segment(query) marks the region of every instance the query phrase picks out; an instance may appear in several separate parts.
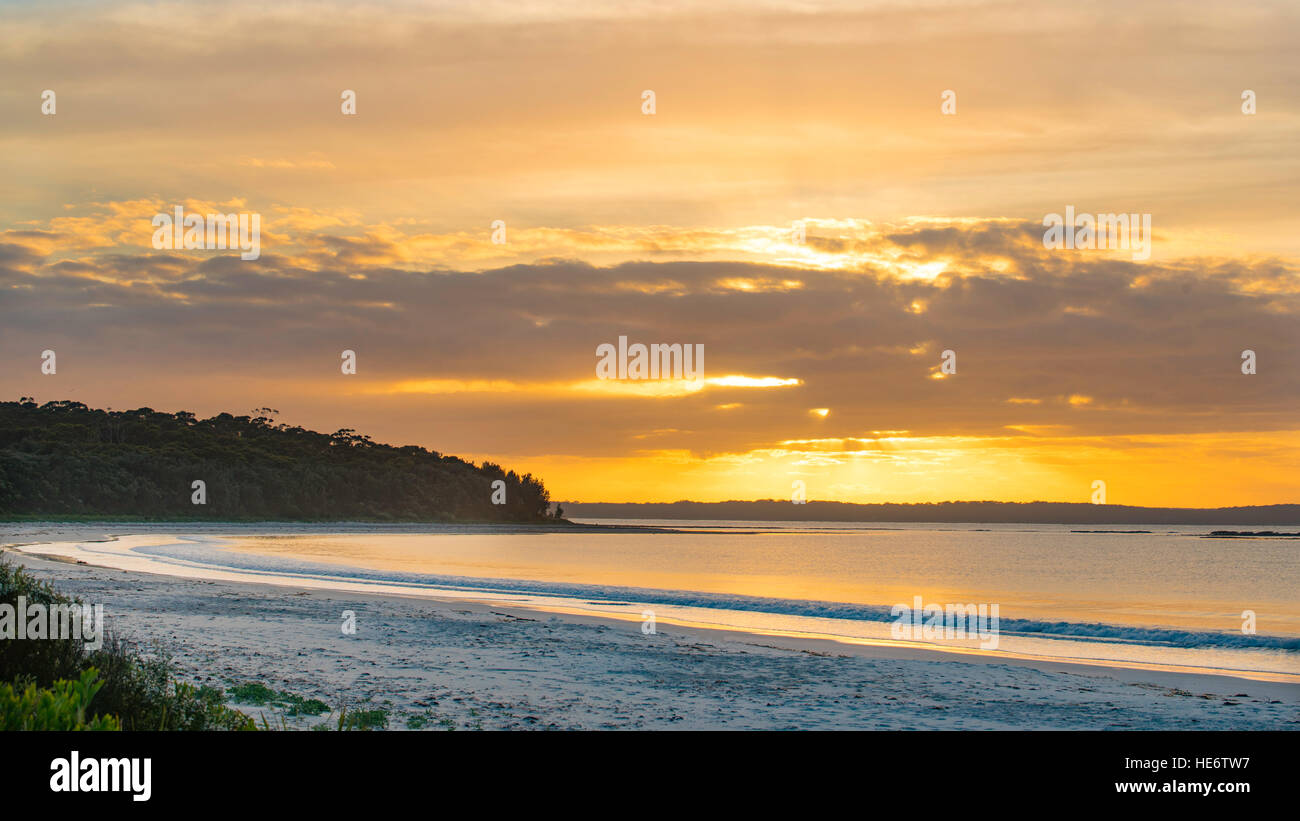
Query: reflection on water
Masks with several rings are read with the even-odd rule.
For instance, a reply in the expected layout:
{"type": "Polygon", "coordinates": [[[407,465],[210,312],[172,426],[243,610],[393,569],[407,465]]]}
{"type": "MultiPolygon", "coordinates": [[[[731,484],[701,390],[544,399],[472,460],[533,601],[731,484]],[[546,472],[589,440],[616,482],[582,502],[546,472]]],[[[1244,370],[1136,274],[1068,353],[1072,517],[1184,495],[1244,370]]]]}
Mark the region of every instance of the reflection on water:
{"type": "MultiPolygon", "coordinates": [[[[920,598],[928,604],[998,605],[999,631],[996,654],[1233,671],[1300,682],[1300,541],[1292,539],[1211,539],[1209,527],[1153,527],[1150,533],[1084,532],[1072,526],[653,522],[682,532],[614,530],[507,532],[498,528],[268,525],[208,526],[188,535],[156,534],[111,541],[43,545],[40,550],[125,569],[367,592],[477,599],[639,621],[648,609],[660,624],[683,623],[865,643],[894,644],[892,607],[920,598]],[[1243,611],[1255,612],[1258,633],[1242,632],[1243,611]]],[[[925,636],[917,645],[977,651],[980,640],[925,636]]]]}
{"type": "Polygon", "coordinates": [[[1282,539],[1210,539],[1211,527],[1154,527],[1150,533],[1080,532],[1077,526],[1005,525],[845,525],[841,523],[658,522],[646,523],[686,529],[681,533],[546,533],[511,535],[371,534],[273,534],[238,538],[233,549],[244,554],[389,574],[537,583],[499,587],[497,591],[560,598],[565,609],[607,612],[658,604],[657,617],[743,628],[880,640],[890,638],[888,608],[920,596],[928,603],[998,604],[1003,624],[1002,651],[1066,658],[1110,659],[1300,673],[1299,541],[1282,539]],[[611,589],[609,602],[594,601],[588,589],[636,588],[639,600],[629,602],[624,591],[611,589]],[[1259,636],[1242,634],[1242,613],[1255,611],[1259,636]],[[835,608],[836,604],[861,605],[865,609],[835,608]],[[682,593],[714,594],[707,600],[682,593]]]}

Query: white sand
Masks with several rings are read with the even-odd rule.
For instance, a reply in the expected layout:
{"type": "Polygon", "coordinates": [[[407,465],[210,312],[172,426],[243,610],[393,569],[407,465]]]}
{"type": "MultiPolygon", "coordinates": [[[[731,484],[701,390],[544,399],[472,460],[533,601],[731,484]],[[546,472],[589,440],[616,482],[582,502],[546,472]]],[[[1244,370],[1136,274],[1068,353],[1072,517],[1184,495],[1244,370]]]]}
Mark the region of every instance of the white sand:
{"type": "MultiPolygon", "coordinates": [[[[155,642],[172,654],[184,678],[223,686],[251,681],[350,709],[381,707],[390,710],[392,728],[404,729],[410,716],[424,716],[429,728],[696,729],[1300,729],[1300,685],[1228,677],[1003,659],[906,648],[873,647],[659,624],[657,635],[643,635],[640,622],[552,614],[461,600],[372,595],[228,581],[197,580],[54,561],[10,551],[5,555],[70,594],[104,605],[110,628],[127,638],[155,642]],[[350,637],[340,631],[343,610],[355,610],[358,630],[350,637]]],[[[246,711],[279,724],[277,711],[245,706],[246,711]]],[[[307,727],[329,718],[285,718],[289,726],[307,727]]]]}

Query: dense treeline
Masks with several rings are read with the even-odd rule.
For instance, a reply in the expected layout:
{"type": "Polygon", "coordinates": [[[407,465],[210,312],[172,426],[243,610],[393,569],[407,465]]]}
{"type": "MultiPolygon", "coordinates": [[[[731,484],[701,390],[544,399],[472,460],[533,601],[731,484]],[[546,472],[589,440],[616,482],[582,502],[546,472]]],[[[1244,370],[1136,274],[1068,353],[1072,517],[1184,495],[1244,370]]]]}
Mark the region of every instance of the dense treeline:
{"type": "Polygon", "coordinates": [[[0,515],[88,515],[232,519],[463,521],[540,521],[546,517],[550,499],[542,482],[530,474],[520,475],[487,462],[481,466],[414,446],[397,447],[376,443],[348,428],[330,435],[274,422],[275,410],[264,408],[249,416],[219,415],[203,420],[188,412],[164,413],[147,408],[125,411],[101,411],[70,400],[39,404],[26,397],[17,402],[0,402],[0,515]],[[206,505],[192,503],[192,483],[198,479],[206,484],[206,505]],[[493,480],[505,481],[505,504],[492,504],[493,480]]]}

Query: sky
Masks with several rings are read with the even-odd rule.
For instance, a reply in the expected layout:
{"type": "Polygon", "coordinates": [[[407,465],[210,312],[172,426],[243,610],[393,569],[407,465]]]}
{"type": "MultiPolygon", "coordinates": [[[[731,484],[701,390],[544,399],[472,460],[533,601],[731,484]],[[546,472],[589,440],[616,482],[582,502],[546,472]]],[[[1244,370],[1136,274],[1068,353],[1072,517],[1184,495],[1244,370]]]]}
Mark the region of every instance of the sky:
{"type": "Polygon", "coordinates": [[[244,413],[273,406],[282,422],[329,432],[350,427],[390,444],[414,444],[541,475],[555,499],[593,502],[788,498],[799,480],[808,498],[847,501],[1092,501],[1099,480],[1111,504],[1215,506],[1300,502],[1300,381],[1294,364],[1300,335],[1300,51],[1300,7],[1293,3],[733,2],[236,3],[0,3],[0,398],[72,399],[97,407],[244,413]],[[260,255],[153,247],[155,215],[259,214],[260,255]],[[704,346],[699,380],[600,380],[597,349],[624,336],[631,342],[704,346]],[[1044,247],[1044,218],[1066,210],[1149,216],[1151,251],[1044,247]],[[56,373],[41,372],[44,350],[57,352],[56,373]],[[343,350],[356,352],[356,374],[341,371],[343,350]],[[1254,351],[1255,374],[1242,373],[1245,350],[1254,351]],[[343,92],[355,92],[355,113],[343,113],[343,92]]]}

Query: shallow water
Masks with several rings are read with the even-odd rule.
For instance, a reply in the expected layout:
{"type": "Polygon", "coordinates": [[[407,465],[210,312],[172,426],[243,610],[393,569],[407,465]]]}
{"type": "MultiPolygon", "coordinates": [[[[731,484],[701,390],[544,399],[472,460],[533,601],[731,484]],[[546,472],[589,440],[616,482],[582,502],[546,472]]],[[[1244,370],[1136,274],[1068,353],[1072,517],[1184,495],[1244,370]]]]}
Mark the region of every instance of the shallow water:
{"type": "MultiPolygon", "coordinates": [[[[1300,540],[1275,538],[1205,539],[1210,530],[1254,527],[1149,526],[1150,533],[1120,533],[1138,527],[1101,528],[1092,526],[787,523],[654,521],[644,523],[685,532],[553,532],[515,533],[348,527],[348,532],[275,525],[207,529],[207,534],[127,540],[114,545],[80,543],[78,557],[96,563],[147,562],[182,575],[228,574],[289,583],[309,579],[317,586],[457,596],[640,620],[651,610],[658,623],[678,622],[876,643],[898,642],[894,604],[997,605],[996,651],[1021,656],[1244,672],[1300,680],[1300,540]],[[1243,610],[1256,613],[1256,634],[1243,632],[1243,610]]],[[[903,636],[903,643],[987,651],[990,623],[983,637],[903,636]]]]}

